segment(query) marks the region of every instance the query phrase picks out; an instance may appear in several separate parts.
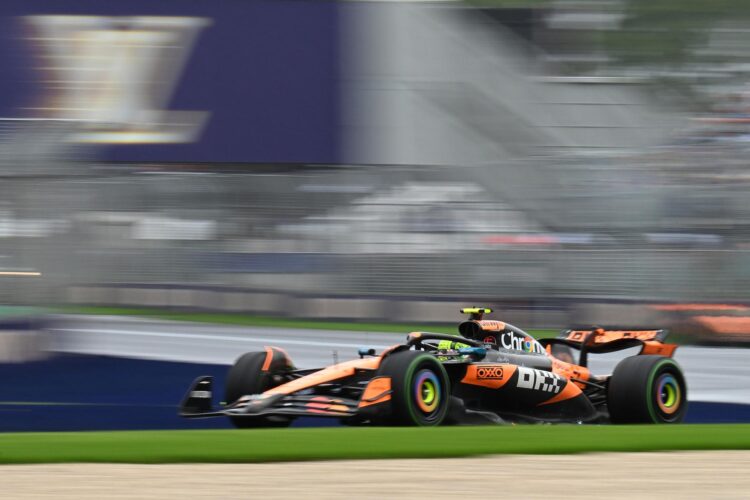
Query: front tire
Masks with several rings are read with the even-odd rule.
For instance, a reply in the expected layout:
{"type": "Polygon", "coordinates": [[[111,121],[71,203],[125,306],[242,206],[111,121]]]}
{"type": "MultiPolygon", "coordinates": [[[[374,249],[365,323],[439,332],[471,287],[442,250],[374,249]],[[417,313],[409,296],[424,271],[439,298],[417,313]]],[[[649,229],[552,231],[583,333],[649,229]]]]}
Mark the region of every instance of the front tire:
{"type": "Polygon", "coordinates": [[[608,404],[611,421],[615,423],[677,423],[682,421],[687,411],[687,389],[684,376],[678,364],[671,358],[653,355],[640,355],[627,358],[618,363],[609,381],[608,392],[608,404]]]}
{"type": "Polygon", "coordinates": [[[413,351],[401,351],[386,357],[379,371],[379,375],[390,377],[392,382],[391,407],[391,414],[382,422],[391,425],[430,426],[440,425],[444,420],[448,411],[450,396],[450,382],[444,367],[432,356],[423,352],[413,351]]]}
{"type": "MultiPolygon", "coordinates": [[[[229,405],[244,395],[259,394],[283,383],[283,367],[278,363],[271,363],[267,371],[263,371],[262,368],[267,356],[267,352],[250,352],[241,356],[230,369],[227,375],[224,399],[229,405]]],[[[229,417],[235,427],[240,428],[275,427],[285,427],[291,425],[291,420],[277,417],[229,417]]]]}

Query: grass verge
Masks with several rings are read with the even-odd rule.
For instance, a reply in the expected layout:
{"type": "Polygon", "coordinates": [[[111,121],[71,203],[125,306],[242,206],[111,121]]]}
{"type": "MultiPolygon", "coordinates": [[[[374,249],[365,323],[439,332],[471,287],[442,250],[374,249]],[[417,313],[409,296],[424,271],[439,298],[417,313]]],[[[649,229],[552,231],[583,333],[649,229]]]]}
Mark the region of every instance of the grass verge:
{"type": "Polygon", "coordinates": [[[179,463],[192,462],[215,463],[268,462],[310,460],[385,458],[423,458],[456,457],[496,454],[560,454],[590,452],[631,452],[677,450],[750,449],[750,424],[731,424],[727,425],[625,426],[537,426],[406,428],[316,428],[237,430],[80,432],[52,433],[16,433],[0,434],[0,464],[82,462],[147,463],[179,463]]]}
{"type": "MultiPolygon", "coordinates": [[[[457,321],[453,324],[434,324],[430,325],[416,324],[370,323],[291,319],[248,315],[239,313],[225,313],[182,311],[174,311],[145,308],[131,308],[87,306],[68,306],[52,308],[49,311],[64,314],[107,315],[120,316],[135,316],[178,321],[187,321],[207,323],[267,327],[353,331],[407,333],[414,331],[427,331],[439,333],[457,334],[457,325],[462,317],[457,314],[457,321]]],[[[557,336],[558,330],[533,329],[528,332],[538,338],[557,336]]]]}

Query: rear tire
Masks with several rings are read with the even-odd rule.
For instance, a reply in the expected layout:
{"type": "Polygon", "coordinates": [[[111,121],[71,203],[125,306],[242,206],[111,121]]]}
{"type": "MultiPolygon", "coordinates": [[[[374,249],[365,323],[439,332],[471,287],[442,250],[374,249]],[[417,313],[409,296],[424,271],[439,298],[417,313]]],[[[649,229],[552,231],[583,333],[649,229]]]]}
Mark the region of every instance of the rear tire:
{"type": "Polygon", "coordinates": [[[444,420],[448,412],[450,397],[450,382],[444,367],[431,355],[417,351],[401,351],[386,357],[379,371],[379,375],[391,377],[392,384],[391,405],[391,414],[382,422],[391,425],[432,426],[440,425],[444,420]]]}
{"type": "MultiPolygon", "coordinates": [[[[280,376],[284,372],[272,363],[267,372],[262,370],[267,354],[266,352],[250,352],[241,356],[230,369],[227,375],[224,400],[228,403],[232,403],[244,395],[259,394],[280,384],[284,381],[280,376]]],[[[235,427],[242,428],[271,427],[285,427],[291,425],[291,419],[272,417],[229,417],[235,427]]]]}
{"type": "Polygon", "coordinates": [[[687,389],[684,377],[678,364],[671,358],[654,355],[640,355],[627,358],[618,363],[609,381],[608,392],[608,405],[611,421],[615,423],[677,423],[683,420],[687,409],[687,389]]]}

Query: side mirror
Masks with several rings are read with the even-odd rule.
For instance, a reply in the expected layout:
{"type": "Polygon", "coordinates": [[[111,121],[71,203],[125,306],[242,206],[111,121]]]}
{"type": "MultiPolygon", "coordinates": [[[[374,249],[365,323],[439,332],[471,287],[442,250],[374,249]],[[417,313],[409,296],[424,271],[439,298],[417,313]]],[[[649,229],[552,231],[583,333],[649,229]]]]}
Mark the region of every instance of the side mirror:
{"type": "Polygon", "coordinates": [[[360,357],[360,359],[362,359],[366,356],[375,356],[377,351],[373,348],[364,348],[364,347],[358,349],[358,353],[360,357]]]}

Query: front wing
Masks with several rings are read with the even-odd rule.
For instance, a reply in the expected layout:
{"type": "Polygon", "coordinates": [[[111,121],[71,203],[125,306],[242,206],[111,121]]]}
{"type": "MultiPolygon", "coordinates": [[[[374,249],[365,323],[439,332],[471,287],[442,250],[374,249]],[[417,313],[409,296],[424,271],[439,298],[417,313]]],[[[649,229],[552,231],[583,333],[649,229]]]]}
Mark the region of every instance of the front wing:
{"type": "Polygon", "coordinates": [[[297,417],[301,416],[346,418],[364,414],[372,415],[371,407],[373,402],[387,402],[390,391],[386,394],[379,394],[374,398],[365,398],[358,400],[317,395],[285,394],[275,394],[271,395],[263,394],[244,396],[228,405],[217,408],[212,407],[213,389],[213,378],[209,376],[201,376],[195,380],[180,404],[180,416],[188,418],[201,418],[219,416],[244,417],[273,416],[297,417]]]}

